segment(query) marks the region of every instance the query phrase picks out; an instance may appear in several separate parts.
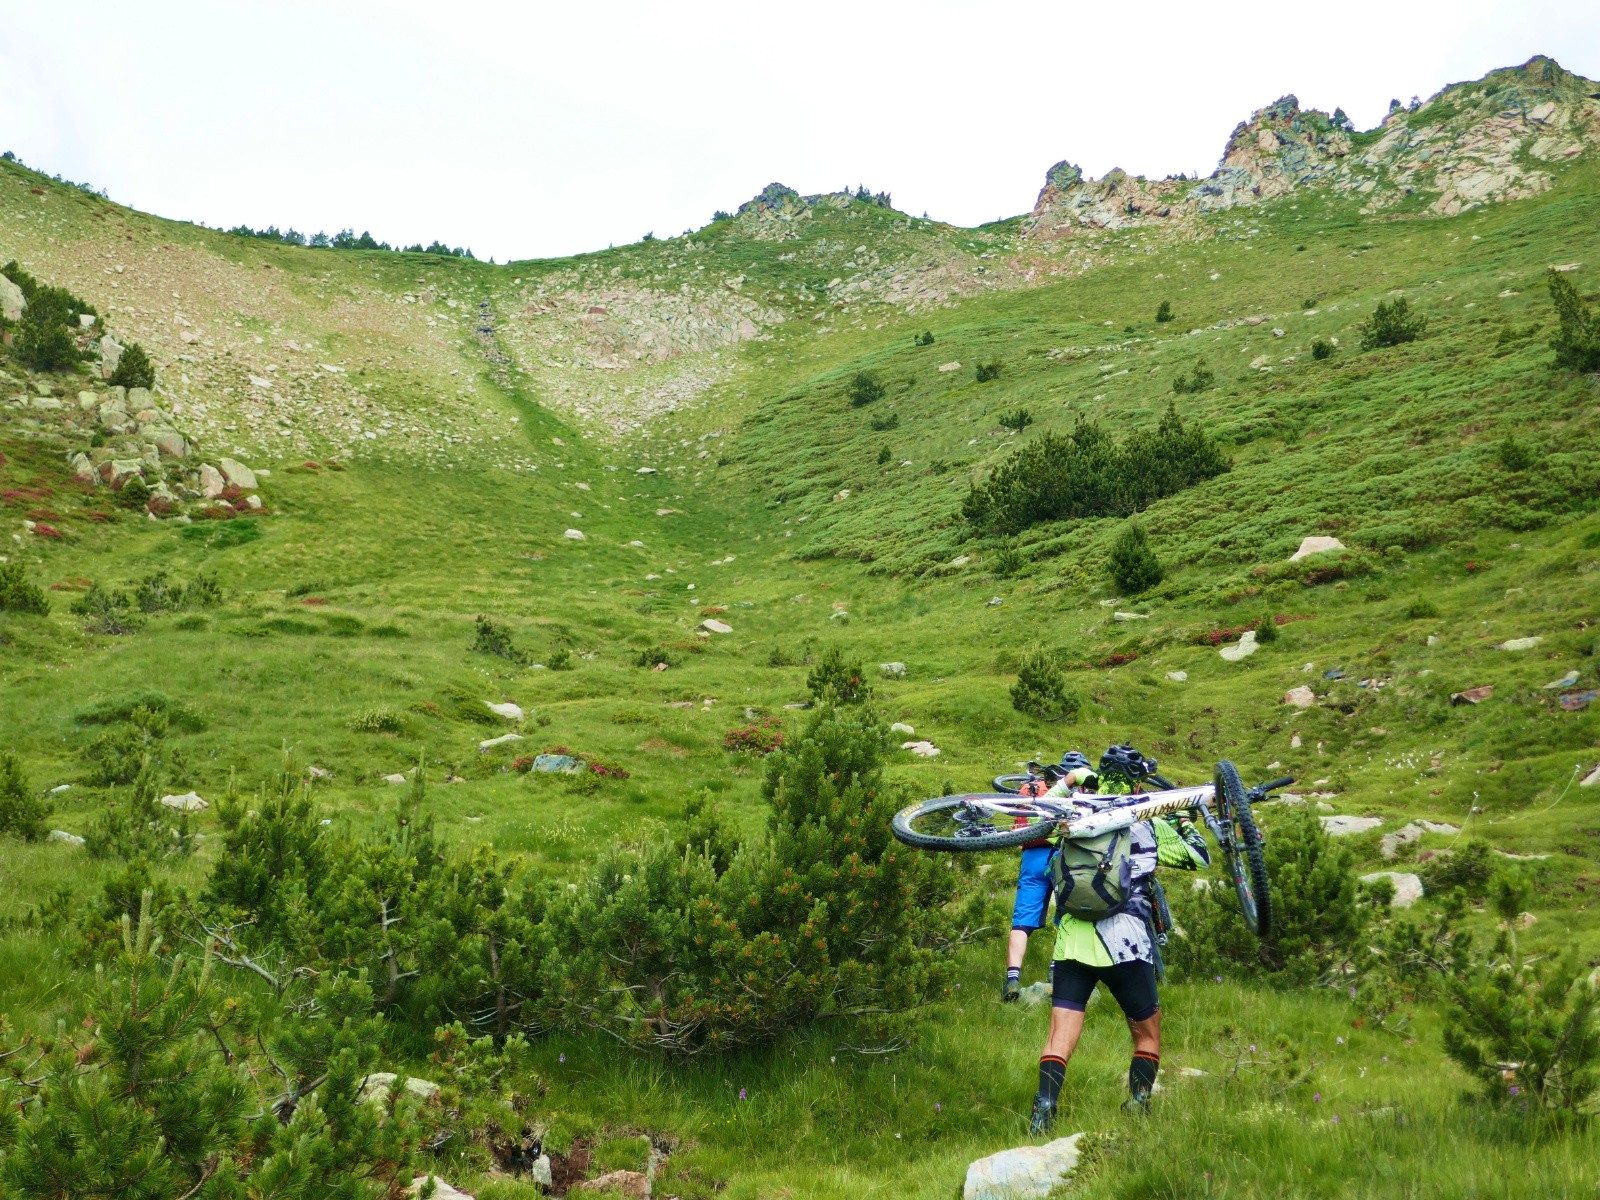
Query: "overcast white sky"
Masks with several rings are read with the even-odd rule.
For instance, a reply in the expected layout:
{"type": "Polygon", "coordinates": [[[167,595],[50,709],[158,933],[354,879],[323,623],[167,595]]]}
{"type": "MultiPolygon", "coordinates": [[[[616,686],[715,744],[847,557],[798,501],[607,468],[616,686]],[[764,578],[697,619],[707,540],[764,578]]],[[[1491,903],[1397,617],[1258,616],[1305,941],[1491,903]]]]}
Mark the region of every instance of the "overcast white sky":
{"type": "Polygon", "coordinates": [[[1151,175],[1212,170],[1235,123],[1286,92],[1327,111],[1341,104],[1361,128],[1378,123],[1389,104],[1546,52],[1575,72],[1600,78],[1600,5],[1591,0],[1323,0],[1282,3],[1072,3],[869,0],[473,3],[343,0],[238,3],[231,0],[0,0],[0,143],[34,167],[108,189],[113,199],[172,218],[334,231],[347,226],[393,242],[444,240],[501,260],[572,253],[697,227],[777,179],[809,194],[861,183],[892,192],[897,207],[968,225],[1028,210],[1050,164],[1065,157],[1097,176],[1115,166],[1151,175]]]}

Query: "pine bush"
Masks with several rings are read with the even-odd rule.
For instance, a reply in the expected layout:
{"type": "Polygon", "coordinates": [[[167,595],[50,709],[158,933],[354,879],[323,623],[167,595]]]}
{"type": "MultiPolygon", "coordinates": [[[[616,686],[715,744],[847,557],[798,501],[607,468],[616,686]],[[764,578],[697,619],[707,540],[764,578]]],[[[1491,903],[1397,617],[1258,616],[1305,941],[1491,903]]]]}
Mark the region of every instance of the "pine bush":
{"type": "Polygon", "coordinates": [[[1550,342],[1557,366],[1581,372],[1600,372],[1600,320],[1590,311],[1575,286],[1564,273],[1552,269],[1547,274],[1548,286],[1558,319],[1558,328],[1550,342]]]}
{"type": "Polygon", "coordinates": [[[0,562],[0,611],[26,613],[43,616],[49,614],[50,608],[48,597],[43,589],[29,581],[20,562],[0,562]]]}
{"type": "Polygon", "coordinates": [[[1174,315],[1170,301],[1164,299],[1158,306],[1155,316],[1155,321],[1162,324],[1170,322],[1174,319],[1174,315]]]}
{"type": "Polygon", "coordinates": [[[133,343],[125,348],[109,381],[110,386],[153,388],[156,383],[155,369],[143,347],[137,343],[133,343]]]}
{"type": "Polygon", "coordinates": [[[1406,298],[1394,298],[1379,302],[1370,318],[1360,326],[1363,349],[1368,350],[1389,347],[1414,341],[1426,330],[1427,320],[1423,315],[1413,313],[1406,298]]]}
{"type": "Polygon", "coordinates": [[[819,705],[850,705],[864,702],[872,696],[872,687],[867,683],[863,664],[857,660],[847,659],[838,647],[828,647],[819,654],[807,677],[807,684],[812,703],[819,705]]]}
{"type": "Polygon", "coordinates": [[[1062,672],[1049,652],[1041,647],[1034,647],[1025,656],[1019,667],[1018,676],[1010,691],[1012,707],[1017,711],[1047,721],[1057,721],[1075,716],[1081,707],[1081,699],[1068,689],[1062,672]]]}
{"type": "Polygon", "coordinates": [[[1117,537],[1107,558],[1107,570],[1116,587],[1127,594],[1134,595],[1144,592],[1158,584],[1164,576],[1164,569],[1155,554],[1142,527],[1130,522],[1117,537]]]}
{"type": "Polygon", "coordinates": [[[18,760],[12,753],[0,750],[0,835],[11,835],[30,842],[40,840],[45,834],[44,822],[51,810],[46,801],[30,792],[18,760]]]}
{"type": "Polygon", "coordinates": [[[885,387],[874,373],[863,371],[854,375],[847,385],[846,394],[852,406],[863,407],[882,399],[886,392],[885,387]]]}

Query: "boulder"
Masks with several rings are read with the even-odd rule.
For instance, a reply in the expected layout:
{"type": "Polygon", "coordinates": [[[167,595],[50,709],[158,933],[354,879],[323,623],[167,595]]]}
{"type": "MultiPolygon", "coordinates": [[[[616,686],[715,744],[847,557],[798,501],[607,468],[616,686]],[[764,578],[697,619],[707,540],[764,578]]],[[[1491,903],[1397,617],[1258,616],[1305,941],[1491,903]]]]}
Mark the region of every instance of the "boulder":
{"type": "Polygon", "coordinates": [[[433,1184],[432,1200],[476,1200],[473,1195],[462,1191],[434,1175],[417,1175],[405,1193],[413,1197],[420,1197],[425,1186],[431,1179],[433,1184]]]}
{"type": "Polygon", "coordinates": [[[585,534],[580,530],[568,528],[564,533],[563,537],[568,540],[579,541],[586,541],[585,534]]]}
{"type": "Polygon", "coordinates": [[[651,1185],[649,1177],[644,1172],[617,1170],[574,1185],[569,1191],[576,1192],[610,1192],[634,1200],[649,1200],[651,1193],[651,1185]]]}
{"type": "Polygon", "coordinates": [[[20,320],[23,310],[26,306],[26,300],[19,286],[7,277],[0,276],[0,314],[5,320],[13,322],[20,320]]]}
{"type": "MultiPolygon", "coordinates": [[[[891,733],[902,733],[908,735],[914,735],[915,729],[909,724],[902,722],[896,722],[891,725],[890,730],[891,733]]],[[[1596,768],[1596,774],[1600,776],[1600,768],[1596,768]]]]}
{"type": "Polygon", "coordinates": [[[101,379],[109,380],[115,372],[122,356],[124,349],[114,338],[111,334],[107,333],[99,339],[99,346],[101,357],[101,379]]]}
{"type": "Polygon", "coordinates": [[[114,490],[119,490],[133,477],[142,476],[144,465],[141,460],[111,460],[100,465],[99,472],[102,479],[114,490]]]}
{"type": "Polygon", "coordinates": [[[995,607],[1000,606],[1004,603],[1002,598],[999,596],[993,596],[991,599],[985,602],[985,607],[995,607]]]}
{"type": "Polygon", "coordinates": [[[1559,679],[1540,686],[1545,690],[1558,690],[1570,687],[1576,684],[1581,676],[1577,670],[1571,670],[1559,679]]]}
{"type": "Polygon", "coordinates": [[[1484,685],[1463,690],[1450,695],[1451,705],[1478,704],[1487,699],[1492,697],[1494,690],[1494,685],[1484,685]]]}
{"type": "Polygon", "coordinates": [[[519,722],[523,720],[525,716],[524,710],[514,703],[506,702],[502,703],[484,702],[489,711],[509,721],[519,722]]]}
{"type": "Polygon", "coordinates": [[[1113,611],[1113,621],[1123,623],[1141,620],[1150,619],[1150,614],[1140,614],[1131,612],[1113,611]]]}
{"type": "Polygon", "coordinates": [[[1083,1135],[1079,1133],[1038,1146],[1025,1146],[1003,1151],[969,1164],[963,1187],[962,1200],[1042,1200],[1061,1184],[1063,1177],[1076,1167],[1078,1160],[1077,1142],[1083,1135]]]}
{"type": "Polygon", "coordinates": [[[1344,545],[1337,537],[1323,536],[1305,536],[1295,553],[1291,555],[1289,561],[1298,561],[1311,555],[1330,551],[1346,549],[1344,545]]]}
{"type": "Polygon", "coordinates": [[[202,464],[199,469],[199,483],[202,496],[208,499],[213,499],[220,495],[227,485],[222,473],[209,464],[202,464]]]}
{"type": "Polygon", "coordinates": [[[527,1169],[526,1178],[546,1189],[550,1189],[553,1185],[553,1175],[551,1162],[547,1154],[541,1154],[535,1160],[531,1166],[527,1169]]]}
{"type": "Polygon", "coordinates": [[[940,365],[937,369],[940,373],[945,373],[953,372],[961,369],[962,364],[958,361],[954,361],[940,365]]]}
{"type": "Polygon", "coordinates": [[[1166,678],[1176,682],[1185,682],[1188,678],[1187,672],[1182,670],[1175,670],[1166,673],[1166,678]]]}
{"type": "Polygon", "coordinates": [[[712,634],[728,634],[733,632],[732,626],[714,618],[707,618],[700,623],[697,629],[712,634]]]}
{"type": "Polygon", "coordinates": [[[92,486],[99,481],[93,464],[87,455],[80,452],[73,455],[68,463],[75,477],[80,483],[92,486]]]}
{"type": "Polygon", "coordinates": [[[1024,1007],[1035,1007],[1050,1000],[1052,995],[1052,988],[1050,982],[1041,980],[1022,988],[1019,994],[1019,999],[1024,1007]]]}
{"type": "Polygon", "coordinates": [[[563,754],[540,754],[534,759],[533,770],[542,773],[580,774],[585,770],[585,764],[571,756],[563,754]]]}
{"type": "Polygon", "coordinates": [[[652,467],[644,466],[636,469],[636,474],[641,475],[652,475],[657,473],[657,470],[652,467]]]}
{"type": "Polygon", "coordinates": [[[152,438],[153,443],[160,454],[175,458],[184,458],[187,454],[189,448],[185,438],[174,430],[163,430],[155,433],[152,438]]]}
{"type": "Polygon", "coordinates": [[[1382,818],[1341,815],[1324,816],[1318,817],[1325,832],[1331,837],[1348,836],[1363,833],[1381,826],[1383,822],[1382,818]]]}
{"type": "Polygon", "coordinates": [[[184,811],[202,811],[208,808],[209,804],[195,792],[191,791],[183,794],[165,795],[159,798],[159,803],[167,807],[184,811]]]}
{"type": "Polygon", "coordinates": [[[405,774],[393,773],[382,777],[384,783],[391,785],[403,785],[408,782],[405,774]]]}
{"type": "Polygon", "coordinates": [[[1544,640],[1540,635],[1520,638],[1510,639],[1498,645],[1497,649],[1508,651],[1519,651],[1533,648],[1544,640]]]}
{"type": "MultiPolygon", "coordinates": [[[[359,1095],[359,1101],[386,1105],[400,1077],[394,1072],[374,1072],[368,1074],[363,1081],[359,1095]]],[[[434,1097],[440,1089],[438,1084],[424,1079],[404,1077],[404,1089],[411,1094],[425,1100],[434,1097]]]]}
{"type": "Polygon", "coordinates": [[[255,490],[258,486],[258,481],[255,473],[247,467],[233,459],[224,457],[219,464],[221,472],[228,484],[247,490],[255,490]]]}
{"type": "Polygon", "coordinates": [[[908,741],[903,743],[901,748],[909,751],[916,756],[924,758],[931,758],[937,756],[942,752],[929,741],[921,740],[919,741],[908,741]]]}
{"type": "Polygon", "coordinates": [[[1283,697],[1283,703],[1290,705],[1298,709],[1307,709],[1316,703],[1316,695],[1309,686],[1302,685],[1289,690],[1283,697]]]}
{"type": "Polygon", "coordinates": [[[1584,787],[1600,786],[1600,765],[1597,765],[1594,769],[1587,774],[1580,782],[1579,786],[1584,787]]]}
{"type": "Polygon", "coordinates": [[[907,668],[904,662],[890,662],[888,663],[880,663],[880,672],[886,678],[900,679],[905,677],[907,668]]]}
{"type": "Polygon", "coordinates": [[[1237,662],[1255,653],[1259,648],[1255,631],[1250,629],[1242,634],[1240,640],[1237,644],[1221,647],[1218,654],[1226,661],[1237,662]]]}
{"type": "Polygon", "coordinates": [[[263,502],[259,495],[252,494],[246,498],[246,503],[248,508],[253,511],[260,511],[263,507],[263,502]]]}
{"type": "Polygon", "coordinates": [[[85,838],[62,830],[51,830],[47,836],[47,841],[63,843],[72,846],[81,846],[85,844],[85,838]]]}
{"type": "Polygon", "coordinates": [[[133,387],[126,390],[126,410],[134,413],[153,407],[154,403],[151,391],[147,388],[139,387],[133,387]]]}
{"type": "Polygon", "coordinates": [[[88,411],[97,409],[100,403],[100,399],[97,393],[85,390],[78,393],[78,404],[81,411],[88,411]]]}

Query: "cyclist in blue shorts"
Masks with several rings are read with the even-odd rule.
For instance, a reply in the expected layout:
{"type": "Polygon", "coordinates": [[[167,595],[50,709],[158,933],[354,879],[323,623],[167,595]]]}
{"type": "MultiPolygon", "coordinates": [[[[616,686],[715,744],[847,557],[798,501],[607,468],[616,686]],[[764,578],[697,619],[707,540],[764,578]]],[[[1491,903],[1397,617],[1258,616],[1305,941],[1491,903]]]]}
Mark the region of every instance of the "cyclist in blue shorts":
{"type": "MultiPolygon", "coordinates": [[[[1006,972],[1001,999],[1008,1003],[1019,999],[1021,970],[1030,935],[1045,926],[1052,888],[1050,870],[1054,847],[1053,839],[1045,838],[1023,846],[1008,949],[1006,972]]],[[[1056,786],[1071,788],[1081,786],[1083,780],[1093,777],[1093,767],[1081,751],[1072,750],[1063,754],[1060,765],[1068,772],[1056,786]]],[[[1021,788],[1020,795],[1043,795],[1050,784],[1042,779],[1021,788]]]]}

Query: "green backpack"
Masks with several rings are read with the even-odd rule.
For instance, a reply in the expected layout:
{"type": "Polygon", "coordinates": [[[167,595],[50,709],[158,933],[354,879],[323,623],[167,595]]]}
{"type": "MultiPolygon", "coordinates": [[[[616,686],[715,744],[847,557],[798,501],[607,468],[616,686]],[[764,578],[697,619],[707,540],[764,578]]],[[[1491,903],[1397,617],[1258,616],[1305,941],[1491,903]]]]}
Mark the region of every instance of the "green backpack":
{"type": "Polygon", "coordinates": [[[1089,839],[1061,841],[1052,860],[1051,875],[1058,913],[1094,922],[1122,911],[1132,892],[1132,858],[1135,848],[1131,829],[1123,828],[1089,839]]]}

